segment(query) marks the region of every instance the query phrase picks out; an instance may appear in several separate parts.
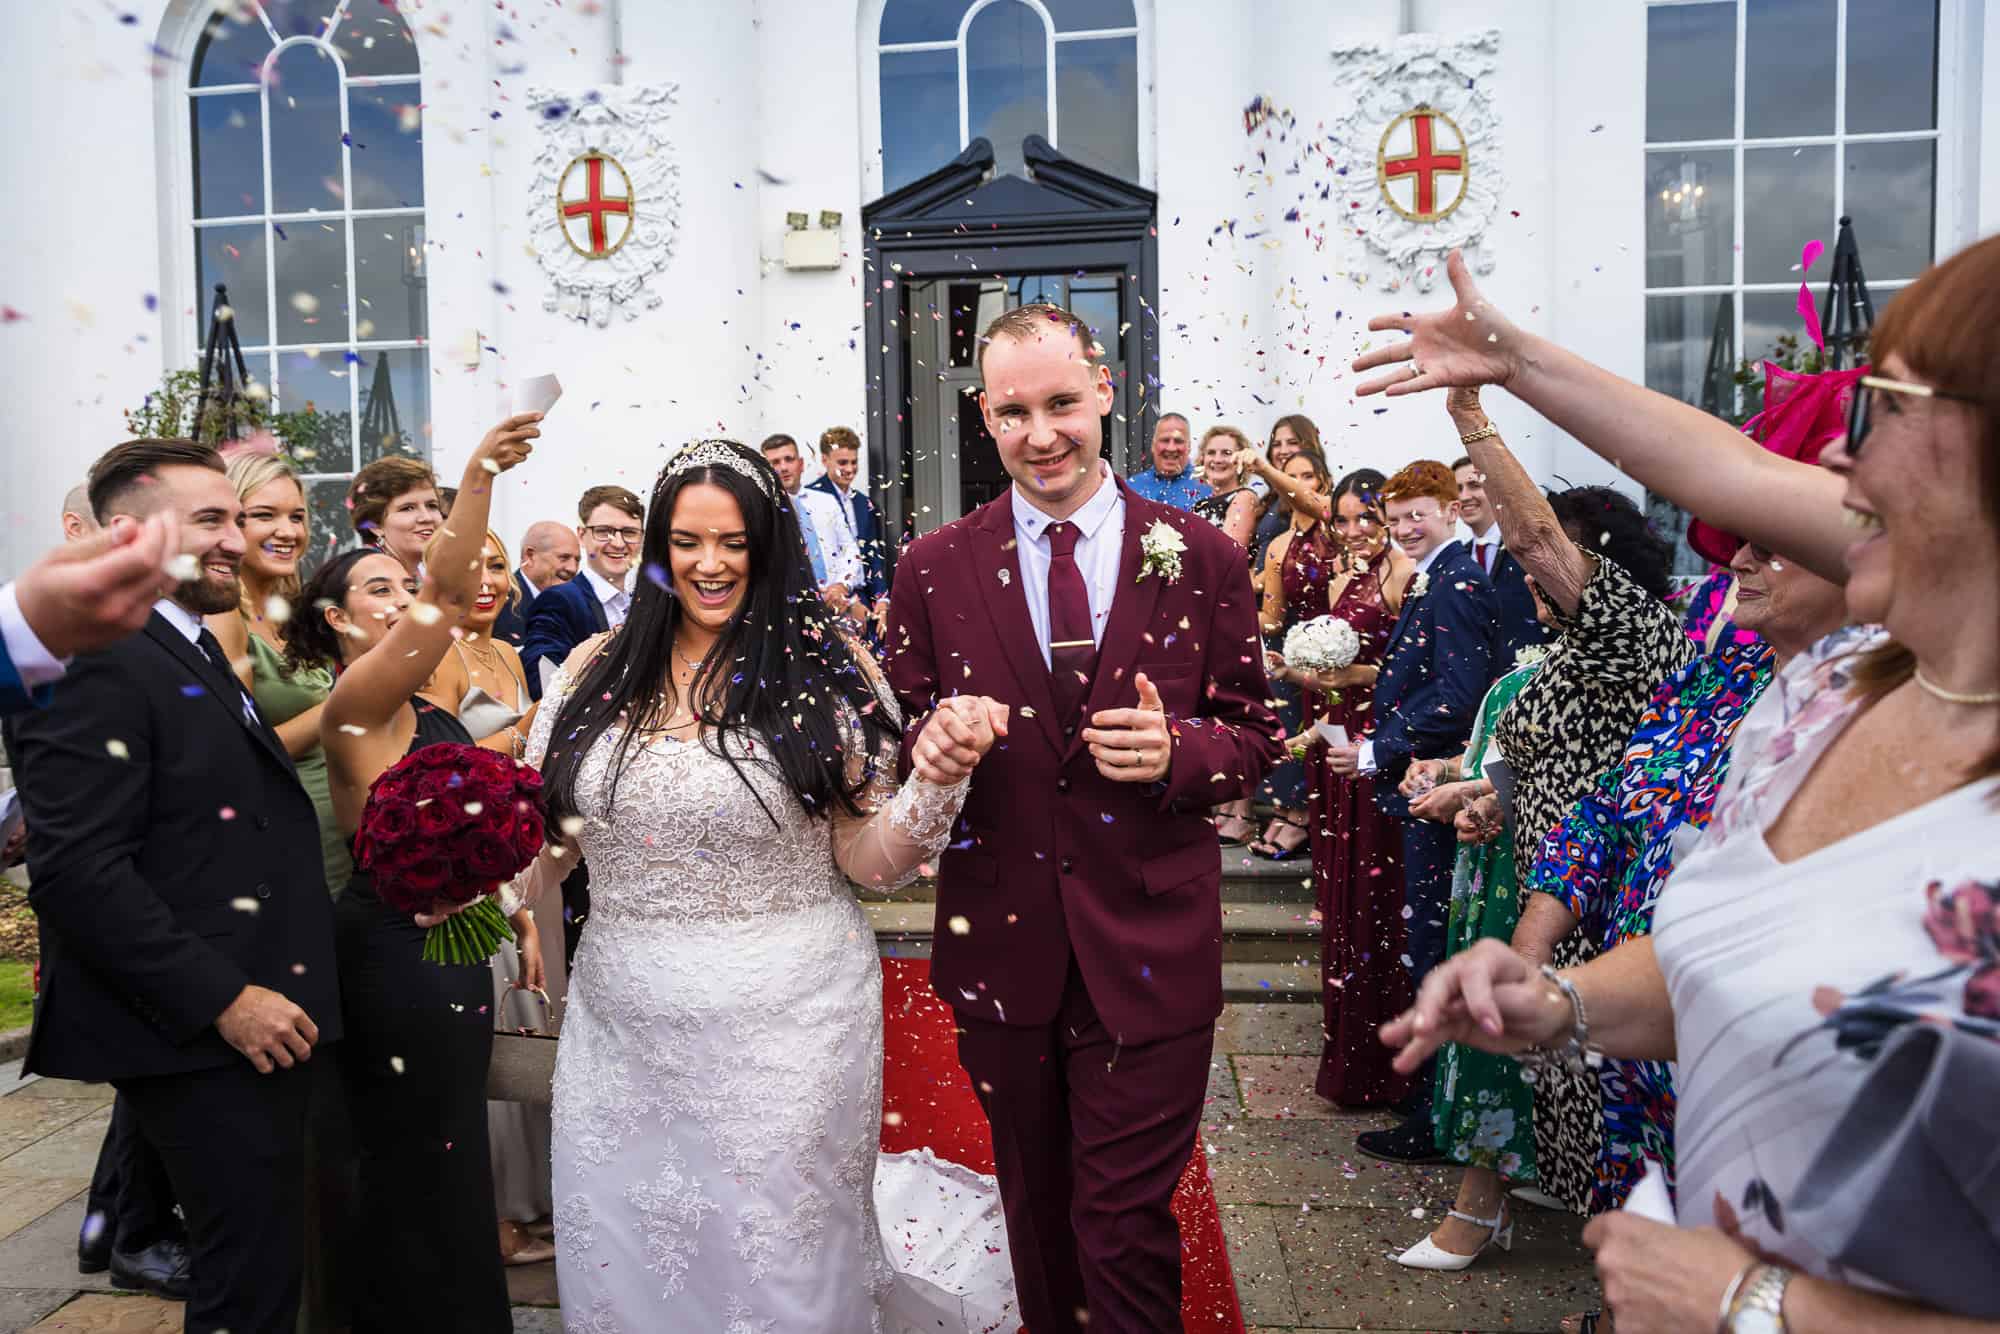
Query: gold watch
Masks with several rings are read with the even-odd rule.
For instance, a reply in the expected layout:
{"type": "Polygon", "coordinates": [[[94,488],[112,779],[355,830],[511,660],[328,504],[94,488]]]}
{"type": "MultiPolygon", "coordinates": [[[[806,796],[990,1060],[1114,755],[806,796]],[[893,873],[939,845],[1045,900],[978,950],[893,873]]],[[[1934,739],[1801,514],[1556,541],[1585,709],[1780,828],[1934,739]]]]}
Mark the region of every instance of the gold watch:
{"type": "Polygon", "coordinates": [[[1783,1315],[1783,1298],[1794,1271],[1779,1266],[1764,1264],[1752,1270],[1729,1306],[1718,1334],[1786,1334],[1787,1327],[1783,1315]]]}

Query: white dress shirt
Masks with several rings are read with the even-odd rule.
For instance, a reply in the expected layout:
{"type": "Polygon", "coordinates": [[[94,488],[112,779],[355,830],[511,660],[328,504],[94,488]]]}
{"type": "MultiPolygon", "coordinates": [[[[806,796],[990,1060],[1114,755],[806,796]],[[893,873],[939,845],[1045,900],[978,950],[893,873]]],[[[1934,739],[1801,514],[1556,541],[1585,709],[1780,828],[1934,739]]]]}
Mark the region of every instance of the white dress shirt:
{"type": "Polygon", "coordinates": [[[841,500],[818,489],[803,486],[791,496],[800,512],[812,524],[825,569],[825,583],[842,584],[851,591],[858,590],[865,577],[866,569],[850,519],[841,500]]]}
{"type": "Polygon", "coordinates": [[[10,580],[0,590],[0,637],[4,637],[5,648],[23,688],[32,690],[60,679],[66,673],[66,663],[56,658],[46,647],[26,620],[19,606],[16,585],[10,580]]]}
{"type": "MultiPolygon", "coordinates": [[[[1357,766],[1360,774],[1367,775],[1377,772],[1372,739],[1359,741],[1358,747],[1357,766]]],[[[1417,564],[1417,576],[1413,576],[1410,583],[1414,584],[1416,577],[1427,574],[1428,570],[1454,538],[1441,543],[1417,564]]],[[[1496,543],[1498,539],[1497,523],[1491,531],[1496,543]]],[[[1406,585],[1405,606],[1409,595],[1406,585]]]]}
{"type": "MultiPolygon", "coordinates": [[[[1084,581],[1090,610],[1092,640],[1100,645],[1117,589],[1122,553],[1126,508],[1123,495],[1100,460],[1101,485],[1089,501],[1067,519],[1080,530],[1073,555],[1084,581]]],[[[1014,489],[1013,519],[1017,538],[1016,552],[1026,600],[1039,651],[1046,665],[1050,663],[1049,573],[1053,555],[1046,531],[1057,519],[1038,508],[1017,484],[1014,489]]]]}
{"type": "Polygon", "coordinates": [[[580,571],[605,609],[608,626],[614,629],[622,626],[630,609],[630,595],[623,587],[614,585],[586,563],[580,571]]]}
{"type": "MultiPolygon", "coordinates": [[[[203,652],[200,645],[200,634],[205,629],[204,619],[169,598],[156,601],[153,609],[178,630],[198,652],[203,652]]],[[[254,726],[260,721],[254,701],[235,678],[233,671],[229,671],[232,681],[237,684],[240,701],[246,720],[254,726]]]]}
{"type": "Polygon", "coordinates": [[[1490,525],[1485,536],[1471,535],[1468,544],[1470,552],[1484,573],[1490,574],[1503,547],[1500,530],[1497,523],[1490,525]]]}

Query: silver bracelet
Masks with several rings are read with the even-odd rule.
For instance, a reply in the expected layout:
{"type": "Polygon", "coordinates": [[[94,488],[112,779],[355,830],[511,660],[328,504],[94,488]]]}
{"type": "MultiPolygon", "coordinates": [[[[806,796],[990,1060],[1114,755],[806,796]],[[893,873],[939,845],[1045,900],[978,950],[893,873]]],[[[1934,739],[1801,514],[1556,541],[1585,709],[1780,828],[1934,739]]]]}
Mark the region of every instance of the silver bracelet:
{"type": "Polygon", "coordinates": [[[1582,998],[1573,982],[1558,973],[1551,965],[1542,964],[1539,972],[1567,998],[1572,1008],[1573,1022],[1570,1033],[1559,1047],[1534,1046],[1519,1055],[1523,1082],[1533,1087],[1543,1073],[1553,1070],[1563,1070],[1580,1077],[1601,1068],[1604,1058],[1602,1051],[1590,1043],[1587,1012],[1582,998]]]}
{"type": "Polygon", "coordinates": [[[1753,1259],[1743,1265],[1731,1280],[1722,1297],[1717,1322],[1717,1334],[1729,1334],[1729,1325],[1736,1298],[1744,1283],[1759,1266],[1761,1262],[1753,1259]]]}

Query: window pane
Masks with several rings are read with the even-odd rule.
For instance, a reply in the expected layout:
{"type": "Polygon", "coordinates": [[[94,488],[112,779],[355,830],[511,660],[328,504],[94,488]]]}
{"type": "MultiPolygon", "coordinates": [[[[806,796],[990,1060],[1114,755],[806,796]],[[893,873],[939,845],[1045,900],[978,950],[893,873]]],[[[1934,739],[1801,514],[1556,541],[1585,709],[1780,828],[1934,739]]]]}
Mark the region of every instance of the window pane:
{"type": "MultiPolygon", "coordinates": [[[[1756,366],[1765,358],[1779,359],[1778,339],[1790,337],[1795,344],[1791,356],[1794,366],[1800,352],[1813,348],[1797,309],[1797,292],[1782,293],[1747,293],[1742,297],[1743,320],[1742,356],[1756,366]]],[[[1816,310],[1824,299],[1826,274],[1824,260],[1809,287],[1816,310]]],[[[1748,397],[1760,400],[1762,378],[1759,370],[1757,382],[1746,391],[1748,397]]]]}
{"type": "Polygon", "coordinates": [[[1853,220],[1864,275],[1873,281],[1916,277],[1932,261],[1935,232],[1935,144],[1934,140],[1854,143],[1846,147],[1845,211],[1853,220]]]}
{"type": "Polygon", "coordinates": [[[297,221],[282,225],[283,235],[276,240],[276,265],[278,342],[288,344],[345,342],[349,336],[347,301],[345,228],[342,224],[297,221]]]}
{"type": "Polygon", "coordinates": [[[253,215],[263,213],[263,154],[260,99],[256,92],[191,98],[193,171],[195,192],[194,211],[196,218],[253,215]]]}
{"type": "Polygon", "coordinates": [[[264,225],[254,224],[197,229],[195,233],[198,304],[194,313],[198,340],[205,342],[215,285],[225,283],[239,341],[246,347],[269,343],[268,294],[264,225]]]}
{"type": "Polygon", "coordinates": [[[358,218],[354,220],[355,276],[358,292],[357,337],[363,340],[401,340],[427,337],[426,295],[422,222],[414,218],[358,218]]]}
{"type": "Polygon", "coordinates": [[[1059,32],[1125,28],[1137,26],[1132,0],[1044,0],[1059,32]]]}
{"type": "Polygon", "coordinates": [[[1068,308],[1083,321],[1104,348],[1115,358],[1119,348],[1120,301],[1116,277],[1102,280],[1080,280],[1072,284],[1068,308]]]}
{"type": "Polygon", "coordinates": [[[301,45],[285,49],[276,63],[267,97],[270,117],[273,211],[279,213],[343,208],[338,71],[335,63],[317,46],[301,45]]]}
{"type": "Polygon", "coordinates": [[[423,204],[421,92],[419,83],[350,88],[351,188],[354,208],[416,207],[423,204]]]}
{"type": "Polygon", "coordinates": [[[1935,128],[1936,124],[1937,6],[1920,0],[1849,0],[1846,128],[1851,134],[1935,128]]]}
{"type": "Polygon", "coordinates": [[[1748,149],[1744,155],[1743,211],[1744,215],[1744,282],[1763,283],[1793,280],[1803,244],[1816,237],[1832,245],[1837,221],[1834,200],[1834,149],[1830,147],[1748,149]]]}
{"type": "Polygon", "coordinates": [[[352,415],[348,387],[356,369],[344,348],[334,347],[310,352],[298,351],[278,353],[276,396],[278,410],[285,413],[311,413],[311,421],[287,436],[287,443],[308,471],[346,470],[352,466],[352,415]]]}
{"type": "Polygon", "coordinates": [[[273,50],[269,35],[257,18],[245,6],[239,19],[220,9],[208,19],[193,56],[190,81],[193,86],[212,86],[259,82],[262,63],[273,50]]]}
{"type": "Polygon", "coordinates": [[[1734,96],[1736,61],[1736,6],[1732,3],[1654,6],[1647,10],[1648,32],[1646,93],[1647,99],[1646,138],[1652,142],[1729,138],[1734,136],[1734,96]]]}
{"type": "Polygon", "coordinates": [[[332,40],[350,77],[418,73],[419,65],[412,35],[403,18],[392,9],[384,6],[353,4],[333,35],[332,40]]]}
{"type": "Polygon", "coordinates": [[[1131,182],[1138,179],[1137,44],[1135,37],[1062,43],[1057,44],[1059,150],[1076,160],[1131,182]]]}
{"type": "Polygon", "coordinates": [[[255,0],[260,5],[281,37],[305,36],[322,37],[326,35],[326,23],[336,6],[338,0],[255,0]]]}
{"type": "Polygon", "coordinates": [[[346,503],[346,495],[351,476],[314,478],[307,481],[308,531],[305,551],[300,562],[300,574],[306,577],[342,549],[357,545],[346,503]]]}
{"type": "Polygon", "coordinates": [[[1733,152],[1727,149],[1657,152],[1646,154],[1646,284],[1650,287],[1710,285],[1733,282],[1734,207],[1733,152]]]}
{"type": "Polygon", "coordinates": [[[960,22],[969,5],[968,0],[890,0],[885,6],[880,29],[879,42],[885,45],[907,42],[955,40],[960,22]]]}
{"type": "Polygon", "coordinates": [[[954,50],[883,55],[880,59],[884,189],[891,192],[944,165],[961,151],[958,134],[957,64],[954,50]]]}
{"type": "Polygon", "coordinates": [[[1834,132],[1835,51],[1837,34],[1836,0],[1747,0],[1745,70],[1745,136],[1750,138],[1826,134],[1834,132]]]}
{"type": "Polygon", "coordinates": [[[987,137],[995,147],[996,171],[1019,174],[1025,169],[1020,144],[1028,134],[1047,135],[1048,35],[1040,16],[1025,4],[1004,0],[976,14],[966,36],[967,91],[970,138],[987,137]]]}
{"type": "Polygon", "coordinates": [[[363,414],[359,440],[362,464],[393,454],[428,459],[431,417],[427,351],[420,349],[362,352],[360,389],[363,414]]]}
{"type": "Polygon", "coordinates": [[[1646,299],[1646,386],[1695,405],[1705,405],[1705,399],[1727,407],[1730,397],[1730,372],[1734,365],[1733,320],[1729,298],[1724,294],[1650,297],[1646,299]],[[1710,375],[1711,358],[1719,371],[1710,375]]]}

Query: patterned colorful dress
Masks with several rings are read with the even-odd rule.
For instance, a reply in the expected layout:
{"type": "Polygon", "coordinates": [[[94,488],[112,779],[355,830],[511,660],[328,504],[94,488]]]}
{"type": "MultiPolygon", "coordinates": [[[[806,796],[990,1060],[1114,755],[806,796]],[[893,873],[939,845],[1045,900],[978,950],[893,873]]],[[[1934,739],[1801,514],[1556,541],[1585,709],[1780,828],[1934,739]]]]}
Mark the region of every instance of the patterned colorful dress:
{"type": "MultiPolygon", "coordinates": [[[[1730,642],[1695,660],[1656,689],[1620,760],[1545,838],[1523,884],[1527,892],[1553,895],[1579,919],[1579,930],[1603,952],[1650,932],[1655,902],[1674,865],[1678,832],[1705,828],[1727,768],[1736,727],[1771,679],[1773,654],[1767,645],[1757,640],[1746,646],[1730,642]]],[[[1589,1207],[1593,1214],[1620,1207],[1650,1160],[1661,1163],[1671,1184],[1674,1103],[1670,1069],[1666,1063],[1607,1060],[1598,1073],[1603,1115],[1595,1189],[1589,1207]]]]}
{"type": "MultiPolygon", "coordinates": [[[[1308,753],[1310,784],[1309,827],[1316,899],[1322,918],[1324,1046],[1316,1082],[1318,1095],[1345,1107],[1379,1106],[1399,1101],[1407,1093],[1407,1079],[1391,1069],[1392,1053],[1379,1039],[1378,1028],[1408,1006],[1413,994],[1405,965],[1400,828],[1375,804],[1375,777],[1335,775],[1321,747],[1308,753]]],[[[1396,620],[1382,592],[1391,557],[1387,546],[1367,567],[1349,579],[1331,613],[1352,625],[1360,641],[1357,664],[1380,665],[1396,620]]],[[[1344,727],[1351,738],[1363,736],[1371,719],[1372,686],[1345,687],[1322,709],[1319,720],[1344,727]]]]}
{"type": "MultiPolygon", "coordinates": [[[[1533,1094],[1514,1059],[1450,1043],[1439,1052],[1433,1094],[1433,1118],[1439,1150],[1456,1163],[1490,1169],[1518,1184],[1536,1181],[1533,1094]]],[[[1447,929],[1447,958],[1486,937],[1510,943],[1521,910],[1512,825],[1489,843],[1461,845],[1454,869],[1447,929]]],[[[1487,692],[1469,741],[1463,770],[1468,776],[1478,774],[1496,751],[1495,724],[1500,715],[1540,666],[1535,662],[1502,676],[1487,692]]]]}

